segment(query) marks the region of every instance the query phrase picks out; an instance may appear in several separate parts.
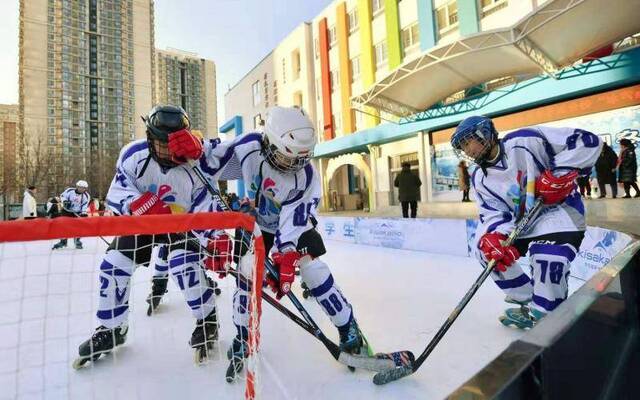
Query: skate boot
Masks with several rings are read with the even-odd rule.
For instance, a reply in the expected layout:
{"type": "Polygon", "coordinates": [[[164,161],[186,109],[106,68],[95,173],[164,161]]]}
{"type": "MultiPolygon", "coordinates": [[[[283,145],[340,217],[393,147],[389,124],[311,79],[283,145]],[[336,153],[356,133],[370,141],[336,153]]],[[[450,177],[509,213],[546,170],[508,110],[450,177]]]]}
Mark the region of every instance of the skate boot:
{"type": "Polygon", "coordinates": [[[355,354],[359,353],[364,344],[364,339],[362,334],[355,319],[356,318],[351,317],[350,321],[345,325],[341,327],[338,327],[340,342],[339,346],[341,351],[348,353],[355,354]]]}
{"type": "Polygon", "coordinates": [[[56,250],[61,249],[67,246],[67,241],[66,239],[62,239],[52,247],[52,250],[56,250]]]}
{"type": "Polygon", "coordinates": [[[146,300],[148,304],[147,315],[150,316],[155,312],[159,305],[163,296],[167,291],[168,277],[153,277],[151,291],[146,300]]]}
{"type": "Polygon", "coordinates": [[[306,299],[311,296],[311,292],[309,288],[308,287],[304,281],[303,283],[302,281],[301,286],[303,290],[303,291],[302,295],[304,299],[306,299]]]}
{"type": "Polygon", "coordinates": [[[520,308],[510,308],[504,311],[506,312],[499,319],[502,324],[506,326],[524,330],[528,330],[533,328],[539,320],[543,318],[546,314],[528,306],[528,302],[516,302],[516,304],[520,304],[520,308]]]}
{"type": "Polygon", "coordinates": [[[209,353],[213,350],[214,346],[218,339],[218,326],[216,310],[214,309],[204,320],[197,320],[195,328],[190,339],[189,344],[194,350],[194,360],[197,366],[207,360],[209,353]]]}
{"type": "Polygon", "coordinates": [[[237,326],[238,332],[227,352],[227,357],[230,363],[227,369],[225,378],[227,382],[231,383],[236,379],[239,373],[243,370],[244,360],[248,357],[249,353],[247,343],[248,333],[246,328],[237,326]]]}
{"type": "Polygon", "coordinates": [[[76,250],[77,249],[83,249],[83,245],[80,239],[79,238],[75,238],[74,241],[76,250]]]}
{"type": "Polygon", "coordinates": [[[101,355],[110,353],[114,348],[124,343],[125,343],[128,328],[127,326],[117,327],[113,329],[109,329],[103,326],[99,326],[95,331],[91,338],[82,343],[79,347],[79,356],[73,363],[73,368],[78,369],[90,361],[94,362],[99,359],[101,355]]]}

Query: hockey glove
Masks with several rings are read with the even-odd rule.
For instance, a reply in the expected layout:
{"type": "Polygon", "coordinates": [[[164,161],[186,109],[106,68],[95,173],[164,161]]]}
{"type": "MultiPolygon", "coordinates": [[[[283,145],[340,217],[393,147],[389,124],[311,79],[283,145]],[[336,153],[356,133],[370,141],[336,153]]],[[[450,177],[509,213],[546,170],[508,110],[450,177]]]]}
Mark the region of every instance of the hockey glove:
{"type": "Polygon", "coordinates": [[[212,254],[205,259],[205,268],[214,272],[221,278],[225,277],[231,265],[233,253],[232,248],[232,242],[230,238],[226,233],[223,233],[214,239],[210,239],[207,244],[207,251],[212,254]]]}
{"type": "Polygon", "coordinates": [[[513,246],[504,246],[504,242],[507,240],[507,236],[498,232],[491,232],[483,235],[480,240],[478,246],[484,257],[484,259],[488,262],[495,259],[495,264],[494,268],[499,271],[504,272],[520,257],[518,250],[513,246]]]}
{"type": "Polygon", "coordinates": [[[159,198],[156,194],[149,192],[145,192],[131,203],[129,207],[131,214],[135,216],[157,214],[171,214],[171,210],[169,206],[159,198]]]}
{"type": "Polygon", "coordinates": [[[295,275],[295,268],[298,267],[301,256],[297,251],[290,251],[283,253],[275,252],[272,257],[274,264],[274,266],[278,271],[280,277],[279,282],[272,276],[267,275],[267,283],[276,294],[276,298],[279,300],[290,291],[291,285],[294,281],[295,275]]]}
{"type": "Polygon", "coordinates": [[[202,140],[186,129],[182,129],[169,135],[168,149],[172,160],[173,161],[179,164],[186,162],[187,159],[195,160],[199,159],[203,153],[203,147],[202,140]]]}
{"type": "Polygon", "coordinates": [[[552,205],[560,203],[575,189],[575,180],[578,176],[578,171],[572,171],[562,176],[558,177],[554,176],[550,170],[546,170],[536,179],[535,188],[536,197],[540,197],[545,205],[552,205]]]}

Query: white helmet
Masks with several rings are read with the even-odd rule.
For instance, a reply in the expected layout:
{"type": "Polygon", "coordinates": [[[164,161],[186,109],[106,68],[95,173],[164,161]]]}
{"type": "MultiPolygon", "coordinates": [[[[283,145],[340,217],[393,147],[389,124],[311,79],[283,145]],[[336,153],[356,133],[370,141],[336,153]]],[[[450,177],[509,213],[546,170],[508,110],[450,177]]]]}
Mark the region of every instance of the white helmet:
{"type": "Polygon", "coordinates": [[[84,180],[80,180],[76,182],[76,187],[79,188],[83,188],[87,189],[88,187],[88,183],[84,180]]]}
{"type": "Polygon", "coordinates": [[[273,167],[282,172],[295,172],[303,168],[311,159],[316,142],[316,137],[313,125],[306,113],[302,109],[295,107],[273,107],[268,110],[264,129],[263,150],[266,159],[273,167]]]}

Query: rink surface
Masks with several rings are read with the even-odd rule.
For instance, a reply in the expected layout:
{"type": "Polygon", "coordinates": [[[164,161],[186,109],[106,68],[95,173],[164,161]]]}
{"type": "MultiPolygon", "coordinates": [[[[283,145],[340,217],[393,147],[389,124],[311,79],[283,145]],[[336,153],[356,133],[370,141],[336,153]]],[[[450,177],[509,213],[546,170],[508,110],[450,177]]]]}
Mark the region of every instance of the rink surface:
{"type": "MultiPolygon", "coordinates": [[[[235,332],[231,319],[231,301],[233,282],[228,278],[219,282],[223,292],[217,299],[221,325],[221,340],[216,359],[203,366],[194,366],[192,352],[187,343],[195,323],[173,281],[157,315],[147,318],[145,301],[150,285],[150,270],[142,267],[136,271],[131,301],[130,328],[126,344],[92,366],[76,371],[70,368],[79,344],[90,336],[96,326],[94,317],[98,293],[96,273],[106,247],[100,239],[84,239],[85,250],[68,249],[53,253],[49,250],[54,241],[0,245],[0,399],[223,399],[243,399],[244,382],[225,383],[224,374],[228,364],[224,355],[235,332]]],[[[486,282],[444,339],[417,373],[400,381],[381,387],[372,384],[373,373],[364,371],[351,372],[333,359],[320,342],[263,302],[260,390],[262,399],[441,399],[455,389],[494,358],[523,333],[500,325],[497,318],[506,307],[502,294],[492,282],[486,282]]],[[[327,241],[328,254],[324,256],[345,296],[354,306],[356,318],[375,351],[411,350],[418,355],[481,271],[473,259],[327,241]]],[[[312,298],[302,302],[327,335],[337,342],[337,332],[312,298]]],[[[302,299],[300,286],[297,280],[293,290],[302,299]]]]}

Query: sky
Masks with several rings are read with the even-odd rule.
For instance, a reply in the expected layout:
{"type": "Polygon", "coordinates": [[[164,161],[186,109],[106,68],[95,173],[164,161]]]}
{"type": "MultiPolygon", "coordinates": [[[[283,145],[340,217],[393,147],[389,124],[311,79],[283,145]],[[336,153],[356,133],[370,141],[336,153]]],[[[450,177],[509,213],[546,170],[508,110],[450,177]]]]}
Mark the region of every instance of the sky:
{"type": "MultiPolygon", "coordinates": [[[[331,2],[331,0],[155,0],[155,47],[161,49],[169,47],[196,53],[200,56],[215,61],[217,71],[218,119],[219,124],[224,123],[224,93],[248,72],[300,23],[309,21],[331,2]]],[[[19,5],[18,0],[0,0],[3,12],[3,22],[0,26],[0,98],[1,104],[18,104],[18,25],[19,5]]]]}

